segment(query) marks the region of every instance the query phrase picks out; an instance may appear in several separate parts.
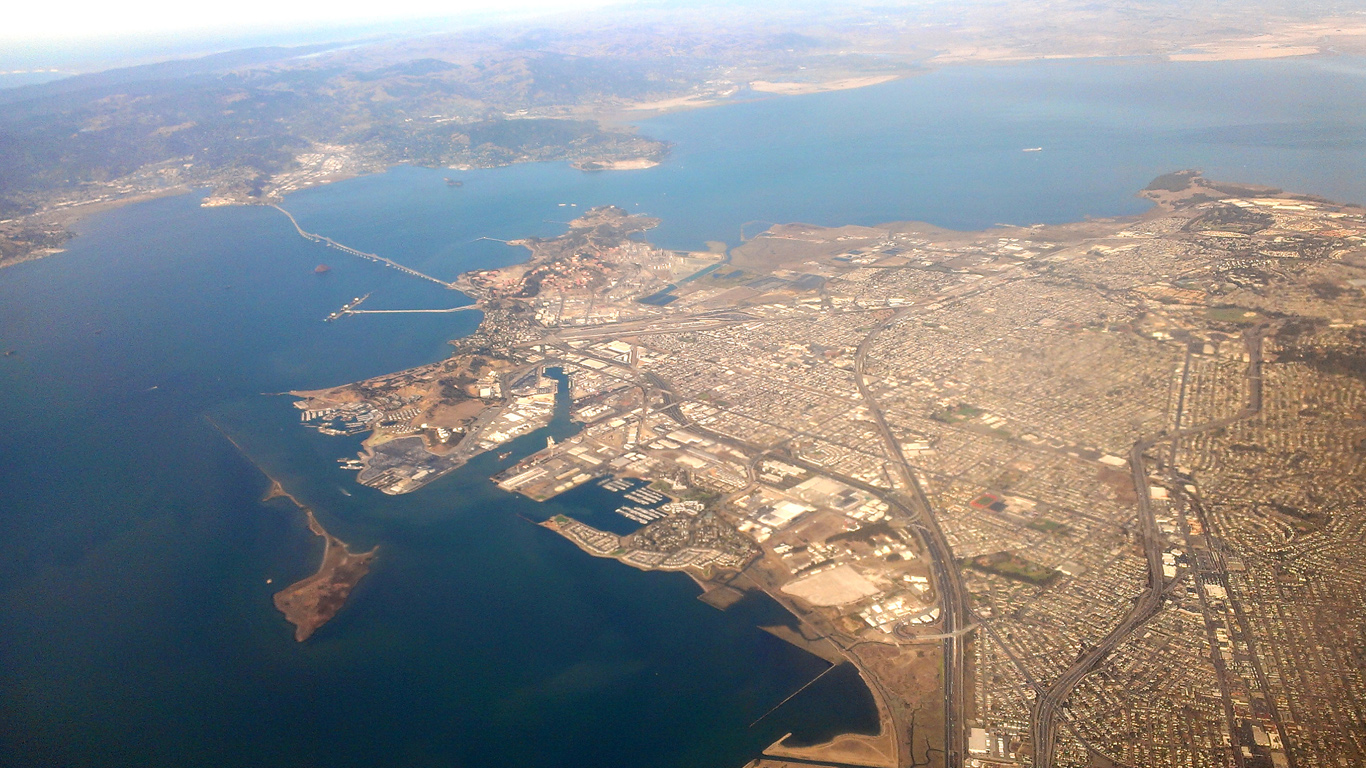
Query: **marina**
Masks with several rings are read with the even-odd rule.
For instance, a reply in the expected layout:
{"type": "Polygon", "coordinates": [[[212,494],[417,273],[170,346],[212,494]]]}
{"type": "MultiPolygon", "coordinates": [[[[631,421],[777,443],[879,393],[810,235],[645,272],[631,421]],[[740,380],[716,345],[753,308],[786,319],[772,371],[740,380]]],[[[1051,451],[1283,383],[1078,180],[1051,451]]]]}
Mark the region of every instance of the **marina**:
{"type": "Polygon", "coordinates": [[[635,506],[623,506],[613,510],[618,514],[640,524],[644,525],[667,516],[664,512],[635,506]]]}
{"type": "Polygon", "coordinates": [[[651,505],[659,503],[667,498],[664,494],[652,490],[646,487],[642,487],[625,494],[624,498],[637,503],[651,505]]]}

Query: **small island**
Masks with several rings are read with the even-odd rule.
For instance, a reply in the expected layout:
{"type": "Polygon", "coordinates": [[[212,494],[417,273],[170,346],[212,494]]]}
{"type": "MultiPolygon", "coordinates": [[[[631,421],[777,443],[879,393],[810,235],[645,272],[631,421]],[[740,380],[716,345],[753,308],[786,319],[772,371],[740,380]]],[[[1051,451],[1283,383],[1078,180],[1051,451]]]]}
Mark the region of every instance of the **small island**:
{"type": "Polygon", "coordinates": [[[264,501],[284,496],[305,512],[310,530],[326,540],[322,561],[316,573],[289,586],[274,595],[274,605],[296,628],[295,637],[298,642],[304,642],[320,627],[336,615],[357,583],[367,574],[379,547],[363,553],[352,553],[344,542],[328,533],[318,521],[313,511],[285,490],[278,481],[272,480],[271,488],[264,501]]]}

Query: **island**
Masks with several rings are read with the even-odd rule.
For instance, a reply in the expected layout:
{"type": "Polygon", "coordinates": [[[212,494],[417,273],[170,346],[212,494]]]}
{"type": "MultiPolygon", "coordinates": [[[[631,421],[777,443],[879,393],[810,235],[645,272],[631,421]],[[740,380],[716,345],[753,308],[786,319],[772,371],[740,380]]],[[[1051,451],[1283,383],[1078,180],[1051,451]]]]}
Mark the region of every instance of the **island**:
{"type": "Polygon", "coordinates": [[[322,560],[316,573],[277,592],[273,598],[275,606],[295,628],[295,640],[303,643],[319,628],[333,618],[342,607],[357,584],[369,571],[370,565],[377,553],[378,547],[362,553],[353,553],[346,544],[328,532],[319,522],[313,510],[284,489],[278,481],[272,479],[270,489],[264,500],[283,497],[288,499],[306,514],[309,529],[324,540],[324,550],[322,560]]]}
{"type": "Polygon", "coordinates": [[[1366,522],[1366,209],[1282,190],[1214,181],[1186,170],[1160,177],[1141,193],[1153,206],[1141,216],[958,232],[910,221],[868,226],[777,225],[731,249],[669,250],[647,241],[656,220],[609,206],[587,212],[558,237],[517,241],[530,252],[524,264],[463,274],[455,283],[485,316],[445,361],[344,386],[297,393],[302,425],[335,435],[368,432],[361,455],[343,460],[362,483],[390,494],[415,492],[476,456],[538,431],[563,407],[579,430],[503,468],[491,479],[505,491],[544,501],[591,483],[616,496],[622,534],[566,515],[547,515],[543,527],[587,553],[641,569],[685,572],[718,608],[757,590],[786,607],[797,624],[771,631],[831,662],[856,666],[882,717],[880,734],[846,734],[823,746],[772,745],[754,765],[936,766],[968,763],[1052,765],[1296,765],[1325,754],[1350,764],[1363,758],[1350,733],[1359,678],[1360,604],[1366,597],[1366,556],[1352,542],[1366,522]]]}
{"type": "Polygon", "coordinates": [[[319,522],[314,511],[285,489],[281,482],[270,475],[244,445],[213,418],[206,416],[206,421],[226,439],[239,453],[270,482],[267,491],[261,499],[263,504],[278,498],[288,499],[296,508],[304,512],[310,530],[324,540],[323,558],[316,573],[295,583],[276,593],[273,598],[274,605],[296,629],[295,637],[298,642],[304,642],[320,627],[334,617],[344,605],[352,590],[369,571],[370,564],[378,553],[378,545],[365,553],[353,553],[345,542],[330,534],[319,522]]]}

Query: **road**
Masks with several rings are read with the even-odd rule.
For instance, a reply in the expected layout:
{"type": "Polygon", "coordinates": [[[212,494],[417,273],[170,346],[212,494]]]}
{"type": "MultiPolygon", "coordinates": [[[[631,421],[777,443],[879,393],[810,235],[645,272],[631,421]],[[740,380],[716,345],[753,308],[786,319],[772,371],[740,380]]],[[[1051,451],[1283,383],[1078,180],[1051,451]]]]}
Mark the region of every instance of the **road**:
{"type": "MultiPolygon", "coordinates": [[[[975,285],[958,286],[937,296],[933,305],[902,308],[881,322],[862,338],[855,356],[855,380],[859,395],[876,427],[901,487],[890,492],[787,456],[783,459],[806,469],[834,476],[853,486],[876,494],[907,519],[925,546],[941,605],[942,630],[935,636],[943,642],[946,766],[963,766],[967,759],[966,744],[968,691],[968,634],[975,628],[965,588],[950,547],[916,473],[901,451],[900,445],[870,387],[866,369],[869,352],[881,333],[915,312],[960,301],[1014,280],[1002,275],[975,285]]],[[[1263,325],[1245,332],[1243,340],[1248,356],[1246,404],[1237,414],[1181,430],[1180,414],[1173,430],[1140,439],[1131,448],[1128,458],[1137,501],[1138,530],[1149,572],[1148,584],[1120,623],[1097,644],[1087,649],[1056,679],[1048,684],[1030,679],[1037,696],[1032,710],[1031,734],[1036,766],[1052,767],[1060,710],[1075,688],[1139,628],[1160,612],[1167,584],[1162,573],[1163,542],[1151,506],[1146,455],[1155,446],[1228,425],[1258,413],[1261,408],[1261,340],[1267,328],[1263,325]]],[[[562,340],[651,334],[769,320],[733,311],[713,311],[694,315],[636,319],[602,326],[559,330],[562,340]]],[[[677,408],[677,399],[666,382],[648,375],[649,388],[665,397],[663,410],[682,423],[690,423],[677,408]]],[[[752,451],[763,449],[695,425],[694,429],[711,438],[752,451]]],[[[1184,410],[1185,378],[1178,410],[1184,410]]]]}
{"type": "Polygon", "coordinates": [[[945,741],[946,765],[952,768],[963,765],[966,759],[966,715],[967,641],[962,630],[969,619],[966,591],[949,546],[916,473],[905,457],[867,383],[865,370],[868,353],[873,343],[883,330],[903,319],[911,310],[901,310],[877,325],[861,341],[855,356],[855,381],[862,399],[883,439],[887,453],[898,473],[905,491],[910,494],[908,512],[929,556],[941,605],[941,630],[944,665],[945,741]]]}
{"type": "Polygon", "coordinates": [[[1125,618],[1096,645],[1086,651],[1036,699],[1031,718],[1031,741],[1035,748],[1035,768],[1052,768],[1059,709],[1070,696],[1074,688],[1134,632],[1160,611],[1166,584],[1162,570],[1163,545],[1151,507],[1150,492],[1144,454],[1155,445],[1219,428],[1254,415],[1261,411],[1261,344],[1266,328],[1264,324],[1248,331],[1242,338],[1250,361],[1245,376],[1247,383],[1247,402],[1237,414],[1185,429],[1142,439],[1135,443],[1129,454],[1132,482],[1137,498],[1139,530],[1149,571],[1149,583],[1125,618]]]}
{"type": "Polygon", "coordinates": [[[1059,708],[1070,696],[1074,687],[1131,634],[1160,611],[1165,584],[1162,569],[1163,545],[1151,507],[1144,453],[1160,440],[1146,439],[1135,443],[1129,454],[1132,480],[1138,499],[1138,517],[1149,573],[1149,584],[1124,620],[1099,643],[1085,652],[1036,699],[1031,726],[1032,742],[1035,746],[1035,765],[1039,768],[1047,768],[1052,764],[1059,708]]]}
{"type": "MultiPolygon", "coordinates": [[[[876,494],[907,519],[925,546],[941,605],[941,640],[944,663],[945,743],[946,765],[955,768],[965,765],[968,688],[968,666],[967,649],[970,619],[967,593],[949,545],[915,471],[906,458],[867,382],[866,361],[873,343],[884,330],[926,306],[902,308],[875,326],[861,341],[855,356],[855,381],[862,401],[873,419],[903,490],[884,490],[789,457],[784,459],[819,473],[833,475],[847,483],[876,494]]],[[[611,336],[640,335],[656,332],[676,332],[692,324],[713,326],[765,320],[740,313],[721,311],[681,318],[673,317],[630,321],[601,327],[561,330],[557,335],[563,340],[611,336]]],[[[932,306],[956,303],[1016,279],[1004,275],[975,284],[958,286],[939,295],[932,306]]],[[[665,396],[666,404],[661,410],[682,423],[690,423],[677,408],[677,399],[667,383],[647,373],[652,388],[665,396]]],[[[734,444],[742,442],[695,425],[691,428],[721,442],[734,444]]],[[[885,308],[855,310],[860,312],[885,311],[885,308]]],[[[751,451],[757,446],[743,445],[751,451]]]]}
{"type": "MultiPolygon", "coordinates": [[[[687,418],[678,407],[679,400],[668,383],[653,374],[645,373],[646,377],[665,400],[665,405],[655,410],[669,415],[692,432],[756,456],[756,461],[768,455],[816,474],[832,477],[850,486],[864,491],[889,504],[898,516],[917,521],[912,524],[923,541],[929,541],[935,533],[917,519],[917,513],[900,494],[835,471],[828,467],[811,463],[787,452],[768,451],[764,448],[712,430],[687,418]]],[[[954,611],[955,628],[949,632],[947,623],[941,636],[945,648],[959,660],[953,667],[958,675],[952,687],[946,685],[946,691],[959,703],[951,723],[946,723],[946,728],[957,728],[962,743],[962,711],[965,671],[964,652],[964,636],[973,628],[965,625],[967,614],[954,611]]],[[[959,595],[963,594],[952,559],[941,531],[938,556],[931,555],[937,584],[958,584],[959,595]]],[[[888,709],[893,719],[891,727],[897,730],[898,754],[911,754],[910,745],[903,742],[902,724],[896,721],[894,710],[888,709]]],[[[889,702],[895,698],[875,675],[865,674],[865,679],[877,687],[885,700],[889,702]]],[[[845,649],[848,658],[862,669],[863,665],[856,655],[845,649]]],[[[773,597],[782,603],[782,595],[774,593],[773,597]]],[[[953,610],[941,609],[941,617],[953,610]]],[[[952,590],[954,586],[938,588],[952,590]]],[[[961,761],[950,765],[963,765],[961,761]]]]}

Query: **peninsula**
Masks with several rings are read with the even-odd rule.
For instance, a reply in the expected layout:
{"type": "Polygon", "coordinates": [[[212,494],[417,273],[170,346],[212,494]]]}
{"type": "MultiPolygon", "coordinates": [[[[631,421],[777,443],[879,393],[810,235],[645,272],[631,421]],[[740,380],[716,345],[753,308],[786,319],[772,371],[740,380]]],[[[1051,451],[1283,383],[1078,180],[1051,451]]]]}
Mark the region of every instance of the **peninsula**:
{"type": "Polygon", "coordinates": [[[347,462],[361,482],[390,494],[413,492],[474,457],[548,425],[560,393],[580,431],[498,472],[500,488],[542,501],[591,482],[618,496],[625,536],[558,514],[544,525],[591,555],[692,576],[718,608],[756,589],[788,608],[800,625],[774,634],[861,671],[883,719],[879,736],[849,735],[815,748],[772,745],[759,765],[959,766],[969,764],[1201,766],[1358,764],[1366,758],[1351,726],[1366,695],[1359,671],[1366,560],[1357,545],[1366,517],[1366,209],[1270,188],[1222,183],[1183,171],[1158,178],[1141,194],[1154,204],[1144,216],[960,233],[910,221],[872,226],[777,225],[735,248],[681,253],[642,239],[656,221],[611,207],[593,209],[556,238],[520,241],[532,254],[524,264],[463,274],[455,283],[485,314],[446,361],[327,390],[297,393],[303,423],[330,434],[369,432],[363,455],[347,462]]]}

